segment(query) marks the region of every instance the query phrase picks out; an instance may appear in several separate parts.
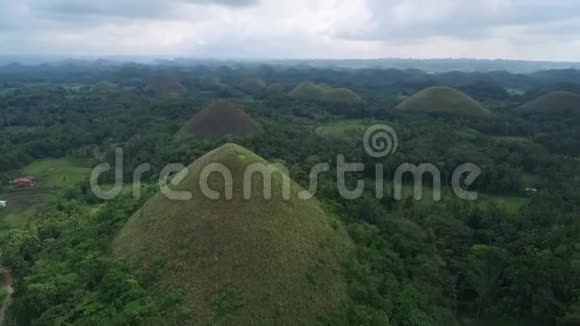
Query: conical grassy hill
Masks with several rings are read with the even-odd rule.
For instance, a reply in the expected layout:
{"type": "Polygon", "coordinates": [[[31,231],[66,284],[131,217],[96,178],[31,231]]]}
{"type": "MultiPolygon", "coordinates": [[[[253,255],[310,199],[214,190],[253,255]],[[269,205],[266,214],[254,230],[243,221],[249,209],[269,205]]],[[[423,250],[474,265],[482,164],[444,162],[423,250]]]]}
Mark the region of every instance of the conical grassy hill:
{"type": "Polygon", "coordinates": [[[408,98],[396,107],[399,110],[411,113],[440,113],[456,115],[471,116],[487,116],[492,115],[490,111],[472,98],[455,89],[447,87],[429,87],[408,98]]]}
{"type": "Polygon", "coordinates": [[[248,137],[254,135],[258,128],[258,123],[251,117],[243,111],[242,107],[235,103],[227,101],[217,101],[212,104],[200,112],[181,129],[177,134],[177,138],[186,137],[219,138],[228,135],[239,137],[248,137]]]}
{"type": "Polygon", "coordinates": [[[364,105],[365,101],[356,93],[352,90],[345,88],[334,88],[324,84],[316,84],[309,81],[305,81],[294,88],[289,94],[290,97],[306,101],[311,101],[325,103],[330,103],[340,105],[364,105]]]}
{"type": "MultiPolygon", "coordinates": [[[[268,163],[250,151],[237,145],[227,144],[207,154],[188,167],[189,173],[173,190],[192,192],[192,200],[170,201],[161,193],[154,197],[131,218],[114,241],[114,253],[127,261],[132,268],[146,279],[159,275],[154,290],[181,289],[185,294],[185,305],[191,311],[179,324],[194,325],[222,324],[231,325],[309,325],[317,323],[318,318],[334,311],[346,294],[346,285],[339,271],[341,263],[350,253],[351,243],[340,222],[326,215],[316,199],[300,200],[297,194],[304,190],[294,182],[290,182],[291,195],[289,200],[284,199],[282,188],[283,180],[282,173],[275,173],[272,178],[272,199],[264,200],[262,178],[251,178],[252,195],[248,200],[242,196],[244,171],[254,163],[268,163]],[[224,198],[224,178],[215,172],[208,179],[209,188],[222,194],[221,199],[209,199],[203,193],[199,184],[202,171],[211,164],[220,164],[232,172],[233,194],[231,201],[224,198]]],[[[272,171],[262,166],[260,172],[272,171]]]]}
{"type": "Polygon", "coordinates": [[[571,92],[563,91],[554,91],[539,97],[529,102],[521,107],[521,112],[531,114],[580,114],[580,95],[571,92]]]}
{"type": "Polygon", "coordinates": [[[152,94],[159,95],[182,94],[186,93],[187,89],[181,83],[177,78],[168,74],[159,74],[152,78],[145,87],[145,91],[152,94]]]}

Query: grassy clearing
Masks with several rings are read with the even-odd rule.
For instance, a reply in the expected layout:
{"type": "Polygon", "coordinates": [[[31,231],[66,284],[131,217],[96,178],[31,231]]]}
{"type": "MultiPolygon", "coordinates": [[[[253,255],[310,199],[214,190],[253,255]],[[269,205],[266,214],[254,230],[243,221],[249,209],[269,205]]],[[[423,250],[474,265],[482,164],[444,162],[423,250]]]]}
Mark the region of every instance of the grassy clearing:
{"type": "Polygon", "coordinates": [[[528,203],[529,199],[530,198],[518,196],[484,194],[480,194],[479,198],[476,203],[477,203],[479,207],[483,209],[488,208],[494,205],[505,208],[508,212],[513,214],[518,213],[520,209],[528,203]]]}
{"type": "Polygon", "coordinates": [[[22,175],[30,176],[34,176],[37,186],[44,188],[62,188],[82,181],[90,172],[90,168],[87,162],[82,162],[69,159],[48,159],[36,161],[20,170],[22,175]]]}
{"type": "Polygon", "coordinates": [[[369,127],[377,123],[377,121],[368,119],[355,119],[353,120],[340,120],[331,122],[317,128],[316,131],[318,134],[328,136],[340,136],[355,132],[360,132],[365,130],[369,127]]]}
{"type": "Polygon", "coordinates": [[[27,219],[34,217],[40,207],[57,194],[61,190],[68,186],[80,182],[89,175],[90,169],[86,162],[81,162],[69,159],[47,159],[34,162],[18,171],[18,175],[35,177],[36,184],[33,188],[24,190],[12,190],[0,195],[0,199],[8,201],[8,207],[0,210],[0,234],[25,223],[27,219]]]}
{"type": "MultiPolygon", "coordinates": [[[[482,209],[486,209],[494,205],[505,208],[508,212],[513,214],[518,213],[521,208],[528,203],[529,199],[528,197],[508,195],[498,195],[482,193],[479,193],[478,199],[472,203],[482,209]]],[[[428,186],[422,186],[422,199],[413,202],[420,207],[428,207],[440,203],[434,200],[433,195],[433,189],[428,186]]],[[[413,197],[414,193],[414,186],[409,184],[404,184],[402,187],[402,199],[403,201],[410,197],[413,197]]],[[[448,198],[455,196],[453,192],[448,189],[442,189],[441,202],[444,202],[448,198]]],[[[393,186],[392,183],[387,186],[385,194],[390,197],[394,196],[393,186]]]]}

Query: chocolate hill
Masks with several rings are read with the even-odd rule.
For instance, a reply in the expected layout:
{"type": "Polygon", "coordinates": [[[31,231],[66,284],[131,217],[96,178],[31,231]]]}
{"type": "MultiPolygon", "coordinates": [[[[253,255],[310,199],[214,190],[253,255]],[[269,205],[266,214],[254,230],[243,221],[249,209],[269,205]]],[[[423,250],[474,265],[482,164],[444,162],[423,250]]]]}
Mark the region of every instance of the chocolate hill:
{"type": "Polygon", "coordinates": [[[229,101],[217,101],[207,107],[196,115],[178,132],[177,137],[190,137],[217,138],[229,135],[237,137],[249,137],[255,134],[258,129],[258,123],[244,111],[240,105],[229,101]]]}
{"type": "Polygon", "coordinates": [[[157,95],[182,94],[187,92],[187,90],[175,77],[168,74],[159,74],[151,79],[148,83],[145,88],[145,92],[157,95]]]}
{"type": "Polygon", "coordinates": [[[410,113],[440,113],[453,115],[474,116],[488,116],[492,113],[477,101],[456,89],[448,87],[429,87],[408,98],[396,107],[396,109],[410,113]]]}
{"type": "Polygon", "coordinates": [[[192,325],[310,325],[318,323],[318,318],[335,311],[346,294],[346,283],[340,271],[342,262],[348,257],[352,247],[350,239],[339,221],[325,213],[316,199],[303,200],[297,195],[305,190],[274,167],[266,167],[267,161],[239,145],[227,144],[202,157],[188,167],[188,172],[173,190],[192,192],[191,200],[168,200],[161,192],[144,205],[126,224],[114,241],[113,250],[116,256],[125,260],[133,270],[147,279],[158,277],[153,290],[180,289],[184,294],[184,306],[191,311],[179,324],[192,325]],[[272,173],[272,198],[264,199],[264,184],[261,177],[251,178],[251,197],[242,196],[244,185],[244,175],[250,165],[257,165],[259,173],[272,173]],[[209,188],[222,196],[210,199],[202,190],[200,179],[205,168],[217,164],[231,172],[232,179],[226,183],[221,175],[214,173],[207,178],[209,188]],[[232,199],[226,198],[226,184],[232,186],[232,199]],[[287,183],[290,196],[286,198],[282,186],[287,183]]]}
{"type": "Polygon", "coordinates": [[[580,95],[571,92],[563,91],[554,91],[541,96],[527,103],[520,108],[522,113],[531,114],[553,114],[557,115],[562,114],[580,114],[580,95]]]}

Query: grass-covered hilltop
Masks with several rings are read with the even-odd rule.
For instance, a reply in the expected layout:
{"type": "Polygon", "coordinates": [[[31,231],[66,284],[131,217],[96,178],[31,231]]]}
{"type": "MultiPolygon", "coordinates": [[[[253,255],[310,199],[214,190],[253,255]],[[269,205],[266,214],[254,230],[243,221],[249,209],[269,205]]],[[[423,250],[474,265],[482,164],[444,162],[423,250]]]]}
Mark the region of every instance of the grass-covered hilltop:
{"type": "Polygon", "coordinates": [[[396,109],[404,112],[415,113],[440,113],[453,115],[474,116],[488,116],[492,113],[486,108],[472,98],[453,88],[447,87],[429,87],[411,96],[398,105],[396,109]]]}
{"type": "Polygon", "coordinates": [[[156,75],[149,81],[145,88],[145,92],[156,95],[168,95],[175,94],[179,95],[187,92],[187,90],[183,84],[174,76],[170,74],[165,73],[156,75]]]}
{"type": "Polygon", "coordinates": [[[267,89],[268,85],[263,79],[256,77],[246,77],[241,80],[241,81],[239,85],[240,89],[250,94],[253,94],[261,92],[267,89]]]}
{"type": "MultiPolygon", "coordinates": [[[[346,285],[339,272],[341,261],[346,258],[351,246],[349,238],[338,221],[326,215],[316,199],[304,200],[298,198],[301,187],[290,180],[291,195],[289,200],[284,199],[282,188],[283,174],[278,171],[272,177],[272,199],[264,199],[262,179],[253,177],[251,198],[247,200],[242,196],[244,170],[251,164],[267,164],[267,162],[250,151],[238,145],[227,144],[201,157],[189,167],[189,173],[173,190],[192,192],[192,200],[172,201],[160,193],[148,202],[131,218],[115,240],[113,246],[115,254],[127,261],[131,267],[146,278],[159,278],[155,286],[157,290],[181,289],[184,293],[186,306],[192,310],[185,317],[186,323],[194,325],[217,324],[245,325],[256,324],[297,325],[313,324],[319,317],[333,311],[346,295],[346,285]],[[224,178],[215,173],[207,179],[211,189],[221,194],[220,199],[208,199],[200,189],[200,174],[209,164],[223,164],[233,175],[233,199],[225,199],[224,178]]],[[[269,173],[263,166],[259,171],[269,173]]]]}
{"type": "Polygon", "coordinates": [[[527,114],[553,114],[557,115],[562,114],[580,114],[580,95],[566,91],[554,91],[543,95],[525,104],[520,108],[520,112],[527,114]]]}
{"type": "Polygon", "coordinates": [[[212,103],[206,108],[194,116],[177,134],[178,138],[194,137],[207,138],[217,138],[229,135],[236,137],[248,137],[254,135],[259,127],[258,123],[250,116],[246,113],[240,105],[230,101],[221,100],[212,103]]]}
{"type": "Polygon", "coordinates": [[[344,105],[364,105],[365,101],[357,94],[353,90],[345,88],[334,88],[325,84],[316,84],[309,81],[305,81],[294,88],[289,94],[290,97],[303,100],[333,104],[344,105]]]}

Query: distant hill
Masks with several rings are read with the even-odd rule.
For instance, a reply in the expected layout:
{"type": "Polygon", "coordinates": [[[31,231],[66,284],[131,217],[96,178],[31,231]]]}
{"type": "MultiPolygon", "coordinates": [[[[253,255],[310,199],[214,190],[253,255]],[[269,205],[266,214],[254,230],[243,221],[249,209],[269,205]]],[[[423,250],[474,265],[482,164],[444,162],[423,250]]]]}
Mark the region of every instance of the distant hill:
{"type": "MultiPolygon", "coordinates": [[[[272,199],[263,199],[264,188],[261,177],[252,178],[251,199],[243,199],[243,173],[252,164],[267,164],[265,160],[239,145],[227,144],[202,157],[189,166],[189,173],[173,190],[192,192],[192,200],[171,201],[161,194],[157,194],[132,217],[114,240],[113,248],[115,255],[126,260],[132,269],[147,279],[158,277],[154,290],[165,292],[173,288],[184,292],[185,306],[192,310],[182,325],[309,325],[317,323],[317,317],[333,312],[346,295],[346,283],[338,271],[342,260],[348,257],[351,247],[350,239],[340,223],[324,213],[316,199],[302,200],[297,197],[302,188],[290,180],[290,200],[284,199],[282,189],[283,173],[274,173],[272,177],[272,199]],[[222,195],[218,200],[208,199],[201,191],[200,174],[209,164],[222,164],[232,173],[233,199],[224,198],[224,178],[215,172],[207,178],[209,187],[222,195]]],[[[259,172],[275,171],[260,165],[259,172]]]]}
{"type": "Polygon", "coordinates": [[[250,94],[254,94],[262,92],[267,89],[268,86],[266,82],[262,79],[258,77],[246,77],[240,82],[239,87],[239,88],[245,92],[250,94]]]}
{"type": "Polygon", "coordinates": [[[326,93],[326,88],[309,81],[305,81],[300,84],[289,93],[290,97],[301,99],[303,100],[320,101],[324,100],[324,97],[326,93]]]}
{"type": "Polygon", "coordinates": [[[430,73],[455,72],[455,71],[466,72],[490,72],[503,71],[520,74],[548,70],[580,69],[580,62],[561,62],[539,61],[507,60],[465,59],[420,59],[398,58],[381,58],[377,59],[304,59],[282,60],[272,60],[267,63],[272,64],[290,66],[304,66],[321,69],[327,68],[358,69],[418,69],[430,73]]]}
{"type": "Polygon", "coordinates": [[[181,84],[177,78],[168,74],[159,74],[151,79],[148,83],[145,88],[145,92],[150,93],[157,95],[180,94],[186,93],[187,89],[181,84]]]}
{"type": "Polygon", "coordinates": [[[316,84],[309,81],[305,81],[292,90],[289,94],[290,97],[303,100],[337,104],[348,105],[362,105],[366,103],[360,96],[350,89],[344,88],[334,88],[325,84],[316,84]]]}
{"type": "Polygon", "coordinates": [[[201,91],[218,91],[226,87],[217,76],[210,75],[208,76],[203,76],[198,79],[198,87],[199,87],[201,91]]]}
{"type": "Polygon", "coordinates": [[[229,101],[218,101],[213,103],[197,114],[178,132],[177,137],[194,137],[217,138],[229,135],[239,137],[248,137],[254,135],[258,128],[258,123],[244,111],[240,105],[229,101]]]}
{"type": "Polygon", "coordinates": [[[541,96],[523,105],[520,109],[521,113],[536,114],[568,114],[573,113],[580,114],[580,95],[571,92],[563,91],[554,91],[541,96]]]}
{"type": "Polygon", "coordinates": [[[447,87],[431,87],[421,91],[407,99],[398,105],[396,109],[406,112],[423,113],[439,113],[454,114],[468,116],[487,116],[492,113],[472,98],[455,89],[447,87]]]}

